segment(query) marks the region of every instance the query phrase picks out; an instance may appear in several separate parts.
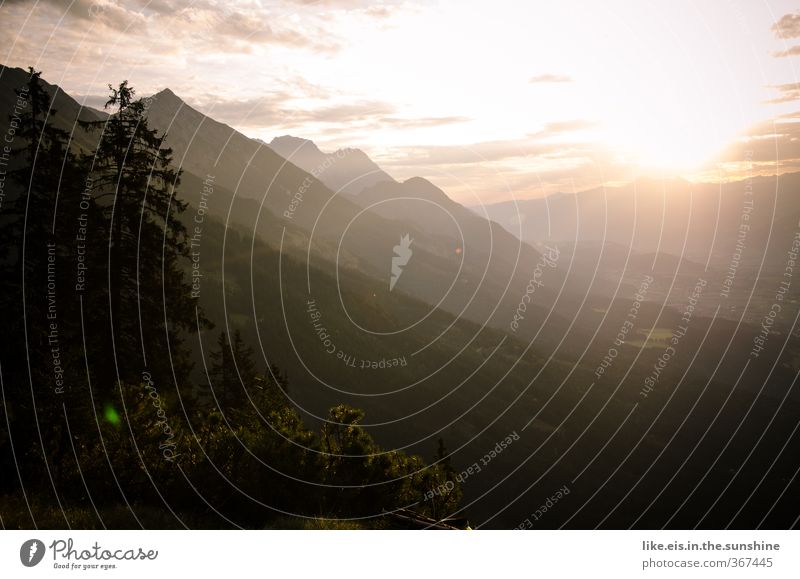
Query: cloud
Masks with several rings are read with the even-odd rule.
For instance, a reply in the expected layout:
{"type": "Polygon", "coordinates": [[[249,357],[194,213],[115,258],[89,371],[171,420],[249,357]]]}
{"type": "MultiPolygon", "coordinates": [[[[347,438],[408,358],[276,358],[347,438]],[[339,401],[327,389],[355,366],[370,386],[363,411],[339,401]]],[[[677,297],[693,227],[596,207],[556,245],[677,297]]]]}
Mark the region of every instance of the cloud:
{"type": "Polygon", "coordinates": [[[529,82],[533,84],[561,83],[567,83],[572,82],[572,78],[568,76],[564,75],[550,74],[542,74],[537,76],[532,77],[529,82]]]}
{"type": "Polygon", "coordinates": [[[403,165],[464,165],[477,163],[501,161],[510,159],[535,157],[546,158],[566,157],[580,155],[589,150],[589,146],[582,143],[563,143],[543,142],[532,139],[520,139],[518,140],[499,140],[474,143],[462,146],[414,146],[397,149],[395,157],[397,163],[403,165]]]}
{"type": "Polygon", "coordinates": [[[530,134],[529,136],[537,138],[541,138],[559,135],[564,133],[578,131],[594,127],[598,124],[592,121],[580,119],[573,119],[575,120],[560,121],[547,123],[541,130],[530,134]]]}
{"type": "Polygon", "coordinates": [[[288,0],[289,4],[299,5],[314,8],[327,8],[347,10],[363,10],[380,17],[391,12],[388,4],[375,2],[375,0],[288,0]]]}
{"type": "Polygon", "coordinates": [[[345,9],[354,9],[369,6],[369,0],[289,0],[289,3],[312,7],[329,7],[345,9]]]}
{"type": "Polygon", "coordinates": [[[269,128],[273,129],[301,127],[310,124],[330,124],[347,126],[353,123],[385,119],[387,115],[395,112],[395,108],[386,102],[378,101],[363,101],[329,104],[314,108],[302,108],[296,105],[296,93],[283,90],[245,99],[225,98],[218,95],[208,94],[192,99],[192,105],[219,121],[235,126],[254,128],[269,128]]]}
{"type": "Polygon", "coordinates": [[[800,56],[800,45],[796,45],[786,50],[774,52],[773,51],[772,56],[777,57],[783,57],[800,56]]]}
{"type": "Polygon", "coordinates": [[[291,48],[308,49],[317,53],[334,53],[340,49],[340,42],[311,20],[305,20],[297,24],[279,14],[273,14],[268,11],[235,9],[226,5],[212,6],[207,9],[193,8],[199,17],[193,15],[188,17],[188,21],[201,19],[205,20],[207,34],[224,36],[238,41],[245,46],[254,44],[269,45],[280,45],[291,48]]]}
{"type": "MultiPolygon", "coordinates": [[[[181,46],[190,54],[194,47],[214,48],[222,52],[249,53],[255,45],[277,45],[311,50],[316,53],[332,53],[338,51],[341,43],[326,28],[323,21],[311,14],[301,18],[291,18],[293,11],[279,5],[263,7],[258,3],[234,4],[220,0],[37,0],[6,0],[6,4],[25,8],[28,12],[39,10],[40,6],[77,20],[89,21],[116,31],[144,35],[154,42],[170,39],[174,45],[181,46]]],[[[92,34],[96,42],[117,42],[119,37],[96,30],[92,34]]],[[[70,25],[65,21],[58,32],[62,35],[69,31],[79,32],[84,25],[70,25]]]]}
{"type": "Polygon", "coordinates": [[[383,5],[377,5],[373,6],[370,6],[365,9],[365,14],[374,18],[386,18],[390,17],[393,13],[387,6],[383,5]]]}
{"type": "Polygon", "coordinates": [[[400,118],[396,117],[385,117],[378,119],[378,123],[384,127],[401,128],[421,128],[432,127],[463,123],[472,120],[468,117],[460,116],[447,116],[443,117],[400,118]]]}
{"type": "Polygon", "coordinates": [[[796,12],[791,14],[787,14],[780,18],[771,28],[778,38],[784,38],[784,39],[800,37],[800,12],[796,12]]]}
{"type": "Polygon", "coordinates": [[[721,158],[721,162],[736,163],[741,163],[748,161],[763,167],[772,166],[772,173],[776,173],[778,168],[800,163],[800,121],[792,119],[800,119],[800,114],[796,113],[791,115],[758,124],[750,128],[744,136],[726,149],[721,158]]]}
{"type": "Polygon", "coordinates": [[[546,123],[542,129],[523,138],[477,142],[461,146],[409,146],[395,149],[394,157],[400,165],[465,165],[477,163],[502,161],[512,159],[569,159],[575,157],[586,157],[596,145],[575,140],[564,142],[563,135],[595,126],[595,122],[579,119],[546,123]]]}
{"type": "MultiPolygon", "coordinates": [[[[120,3],[116,3],[111,0],[40,0],[39,4],[56,9],[60,14],[83,20],[92,20],[116,30],[123,30],[144,24],[146,19],[143,13],[139,10],[127,8],[120,3]]],[[[27,4],[33,8],[39,5],[31,0],[6,0],[6,4],[22,6],[27,4]]]]}
{"type": "Polygon", "coordinates": [[[796,100],[800,100],[800,83],[789,83],[785,84],[772,86],[782,95],[777,98],[767,101],[770,104],[780,104],[790,102],[796,100]]]}
{"type": "Polygon", "coordinates": [[[395,107],[385,102],[377,101],[361,101],[363,102],[335,104],[314,109],[310,109],[297,112],[294,116],[305,122],[338,123],[343,123],[366,119],[373,117],[385,115],[395,111],[395,107]]]}
{"type": "Polygon", "coordinates": [[[460,116],[425,117],[416,118],[396,116],[397,108],[387,102],[375,100],[345,101],[338,95],[321,87],[299,80],[285,83],[284,89],[249,98],[227,98],[218,94],[205,94],[191,99],[191,105],[222,122],[235,126],[252,129],[268,128],[272,130],[296,128],[316,125],[314,130],[317,135],[347,134],[355,136],[362,132],[368,133],[383,130],[422,128],[469,122],[471,118],[460,116]],[[313,107],[308,104],[309,99],[317,101],[320,106],[313,107]]]}
{"type": "Polygon", "coordinates": [[[522,171],[509,175],[509,183],[513,191],[520,192],[524,198],[525,192],[538,191],[553,192],[557,190],[571,193],[593,187],[600,183],[612,181],[624,181],[633,177],[631,166],[616,160],[607,152],[598,149],[588,155],[571,159],[569,163],[539,168],[535,171],[522,171]]]}
{"type": "MultiPolygon", "coordinates": [[[[605,181],[627,181],[635,174],[630,165],[618,159],[611,151],[595,144],[559,148],[554,145],[550,146],[547,155],[528,157],[510,157],[485,161],[473,155],[473,162],[427,165],[416,158],[403,157],[404,152],[394,148],[372,157],[380,165],[401,181],[416,175],[425,177],[444,189],[449,196],[469,205],[500,200],[512,193],[519,199],[559,191],[570,191],[586,189],[605,181]]],[[[481,144],[470,146],[486,153],[488,148],[493,148],[500,158],[504,147],[499,141],[489,145],[481,144]]],[[[515,144],[509,143],[508,149],[515,155],[528,146],[523,141],[515,144]]]]}

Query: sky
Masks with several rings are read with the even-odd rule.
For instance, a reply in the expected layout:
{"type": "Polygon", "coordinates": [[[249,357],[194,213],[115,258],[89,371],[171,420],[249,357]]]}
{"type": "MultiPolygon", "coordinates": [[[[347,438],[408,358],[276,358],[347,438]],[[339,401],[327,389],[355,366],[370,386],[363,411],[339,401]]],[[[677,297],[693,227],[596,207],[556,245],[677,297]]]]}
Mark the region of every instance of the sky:
{"type": "Polygon", "coordinates": [[[470,205],[625,182],[641,176],[723,181],[754,172],[768,174],[800,169],[800,11],[796,1],[718,0],[492,1],[423,1],[302,0],[223,2],[215,0],[74,0],[0,0],[0,63],[43,70],[43,77],[93,106],[103,103],[106,85],[128,79],[142,97],[168,87],[196,109],[265,142],[285,133],[312,139],[325,151],[359,146],[395,178],[427,177],[460,202],[470,205]]]}

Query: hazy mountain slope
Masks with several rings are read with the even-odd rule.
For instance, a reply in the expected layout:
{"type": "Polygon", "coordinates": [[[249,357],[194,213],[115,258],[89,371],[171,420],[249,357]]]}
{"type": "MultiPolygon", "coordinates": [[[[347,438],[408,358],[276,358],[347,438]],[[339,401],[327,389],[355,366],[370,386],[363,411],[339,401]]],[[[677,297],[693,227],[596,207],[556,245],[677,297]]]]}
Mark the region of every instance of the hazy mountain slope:
{"type": "Polygon", "coordinates": [[[560,194],[538,199],[503,202],[487,206],[488,216],[513,232],[521,230],[523,239],[531,243],[544,239],[596,242],[605,241],[631,248],[638,253],[651,253],[659,251],[686,256],[703,265],[710,259],[715,266],[727,266],[742,224],[747,227],[747,245],[753,252],[745,258],[760,261],[770,231],[783,235],[796,228],[800,213],[800,173],[789,173],[776,177],[758,177],[725,183],[691,183],[681,180],[663,180],[642,179],[624,186],[591,189],[574,195],[560,194]]]}
{"type": "MultiPolygon", "coordinates": [[[[662,181],[642,179],[624,186],[588,190],[574,195],[560,194],[538,199],[500,203],[487,207],[489,215],[512,231],[522,228],[523,238],[532,243],[549,239],[569,247],[570,256],[583,269],[598,264],[595,291],[611,291],[621,277],[633,287],[637,278],[649,272],[671,282],[676,290],[688,291],[701,272],[706,279],[731,284],[717,314],[734,320],[744,316],[745,321],[757,324],[770,308],[778,285],[790,258],[789,252],[800,227],[800,173],[788,173],[779,176],[761,177],[719,184],[695,183],[679,180],[662,181]]],[[[784,305],[784,314],[777,323],[790,326],[798,301],[793,299],[784,305]]],[[[664,300],[665,293],[656,290],[647,299],[664,300]]]]}
{"type": "MultiPolygon", "coordinates": [[[[206,223],[201,259],[204,275],[200,298],[207,313],[226,324],[215,331],[241,328],[250,343],[257,344],[261,363],[276,363],[289,373],[291,398],[312,423],[331,404],[346,402],[365,408],[367,429],[385,445],[409,448],[430,456],[438,436],[443,437],[458,469],[467,468],[513,431],[521,437],[479,476],[471,477],[465,484],[467,504],[489,493],[466,511],[475,524],[496,513],[521,493],[520,500],[491,523],[505,528],[519,523],[521,512],[537,508],[553,489],[573,479],[598,454],[638,401],[640,408],[632,414],[620,435],[621,447],[595,461],[592,468],[601,481],[613,474],[621,484],[634,482],[654,461],[699,394],[701,385],[708,385],[694,414],[705,429],[724,401],[730,410],[715,425],[697,459],[684,470],[684,476],[697,481],[726,440],[725,436],[749,407],[752,387],[739,387],[726,402],[729,389],[723,381],[707,381],[732,332],[730,324],[696,318],[656,390],[646,402],[639,395],[644,380],[664,348],[657,341],[644,349],[633,341],[620,347],[613,365],[599,380],[592,372],[601,362],[631,307],[625,299],[615,301],[595,343],[577,334],[578,346],[591,346],[578,365],[570,346],[557,351],[557,359],[544,359],[550,354],[515,339],[435,310],[428,318],[429,306],[398,292],[387,301],[375,300],[383,284],[354,270],[339,278],[274,251],[235,226],[227,229],[213,218],[206,223]],[[376,337],[354,326],[353,319],[366,326],[408,327],[399,334],[376,337]],[[313,323],[320,323],[332,341],[333,352],[320,338],[313,323]],[[635,450],[622,469],[612,472],[628,452],[635,450]],[[379,366],[402,358],[403,366],[379,366]],[[507,475],[511,475],[500,488],[492,488],[507,475]],[[581,444],[571,444],[580,435],[581,444]]],[[[791,372],[780,368],[769,377],[770,385],[749,416],[756,421],[769,420],[772,402],[791,372]]],[[[681,317],[668,309],[659,319],[658,308],[644,304],[636,321],[636,335],[650,327],[675,328],[681,317]]],[[[571,488],[577,500],[552,521],[564,521],[597,490],[589,477],[571,488]]],[[[662,477],[682,464],[686,448],[673,444],[658,460],[655,472],[662,477]]],[[[612,486],[582,512],[579,521],[591,520],[616,499],[612,486]]],[[[743,332],[736,338],[730,357],[743,359],[754,333],[743,332]]],[[[621,509],[616,522],[646,505],[651,495],[631,497],[631,509],[621,509]]],[[[720,462],[720,470],[736,463],[736,441],[720,462]]],[[[714,500],[713,488],[706,485],[698,493],[702,500],[714,500]]],[[[666,512],[656,509],[647,521],[658,521],[666,512]]],[[[769,431],[768,437],[782,437],[783,428],[769,431]]],[[[214,335],[199,336],[207,349],[214,335]]],[[[730,383],[736,380],[735,364],[730,364],[730,383]]],[[[763,376],[768,368],[759,364],[763,376]]]]}
{"type": "MultiPolygon", "coordinates": [[[[167,143],[174,149],[176,162],[195,175],[213,175],[215,182],[235,193],[236,204],[245,199],[257,200],[258,206],[248,205],[249,217],[244,225],[251,226],[258,220],[258,233],[268,239],[280,239],[283,222],[290,223],[306,231],[310,239],[312,252],[320,251],[337,268],[354,269],[384,280],[386,285],[376,299],[389,299],[389,282],[394,248],[405,234],[413,240],[413,259],[403,271],[395,290],[405,292],[428,303],[478,322],[506,329],[539,257],[535,251],[516,242],[517,250],[512,252],[509,247],[514,239],[504,233],[507,249],[495,252],[491,258],[486,250],[489,224],[484,222],[486,233],[479,226],[468,228],[463,244],[456,235],[442,235],[440,231],[426,231],[424,219],[388,219],[374,212],[365,210],[348,196],[336,195],[319,180],[282,158],[269,148],[206,116],[185,104],[169,90],[154,95],[149,104],[148,117],[153,126],[167,133],[167,143]]],[[[537,323],[547,316],[547,300],[553,301],[553,285],[540,291],[540,301],[531,305],[525,331],[538,330],[537,323]]],[[[477,221],[468,211],[461,211],[462,215],[477,221]]]]}
{"type": "Polygon", "coordinates": [[[491,255],[491,260],[513,264],[519,254],[523,262],[539,257],[538,253],[495,223],[477,215],[462,205],[449,198],[446,193],[424,178],[415,177],[401,183],[393,182],[380,183],[364,191],[354,199],[363,206],[388,219],[411,222],[432,235],[452,238],[457,243],[462,238],[468,242],[471,249],[487,257],[491,255]]]}
{"type": "MultiPolygon", "coordinates": [[[[521,259],[517,270],[507,266],[499,273],[491,269],[505,262],[489,260],[470,239],[458,244],[450,237],[430,234],[412,221],[388,220],[363,208],[344,195],[335,195],[317,179],[288,162],[258,141],[253,140],[189,107],[168,89],[146,100],[151,126],[167,133],[166,143],[173,148],[175,162],[185,171],[204,179],[211,176],[216,189],[231,191],[230,202],[219,207],[217,216],[224,220],[231,219],[262,237],[278,248],[284,242],[295,252],[306,252],[313,262],[331,271],[357,270],[384,281],[383,291],[375,296],[381,300],[390,298],[389,283],[395,247],[404,234],[413,240],[413,260],[404,269],[393,291],[404,292],[471,320],[506,328],[529,276],[525,274],[515,281],[516,271],[533,271],[535,252],[530,252],[528,263],[521,259]]],[[[538,302],[530,307],[525,331],[534,331],[547,314],[546,305],[538,302]]],[[[74,124],[67,113],[70,109],[81,110],[77,103],[67,101],[54,122],[61,124],[74,124]]],[[[96,137],[76,129],[76,138],[90,145],[96,137]]],[[[0,92],[12,93],[11,77],[7,76],[0,92]]]]}
{"type": "Polygon", "coordinates": [[[310,140],[287,135],[274,138],[268,146],[281,156],[304,170],[317,177],[328,187],[335,192],[344,192],[357,195],[364,189],[384,181],[393,182],[393,178],[385,172],[362,151],[354,148],[340,149],[331,153],[324,153],[310,140]]]}

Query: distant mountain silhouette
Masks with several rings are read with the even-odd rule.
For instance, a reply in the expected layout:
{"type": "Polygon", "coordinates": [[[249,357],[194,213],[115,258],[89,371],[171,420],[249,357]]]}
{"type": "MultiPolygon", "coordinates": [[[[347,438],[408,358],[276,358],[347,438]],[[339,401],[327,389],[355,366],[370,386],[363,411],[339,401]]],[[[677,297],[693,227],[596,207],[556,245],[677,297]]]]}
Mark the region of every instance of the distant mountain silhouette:
{"type": "MultiPolygon", "coordinates": [[[[167,88],[148,99],[148,116],[152,126],[168,133],[167,144],[175,150],[174,160],[185,170],[181,191],[190,202],[197,203],[205,175],[213,175],[218,196],[209,202],[215,215],[250,230],[258,224],[258,236],[293,255],[306,255],[322,267],[356,269],[389,282],[389,265],[394,245],[407,233],[414,239],[414,258],[396,289],[475,321],[505,327],[504,316],[523,289],[540,254],[535,249],[554,243],[564,249],[561,267],[538,294],[531,318],[541,320],[545,315],[569,317],[579,295],[611,295],[616,292],[620,273],[636,274],[652,270],[666,277],[704,265],[711,249],[710,266],[719,272],[731,258],[740,221],[743,183],[692,185],[685,181],[640,180],[628,185],[516,202],[505,202],[469,211],[424,178],[413,178],[399,184],[390,177],[352,195],[345,190],[337,195],[321,179],[335,174],[336,162],[317,174],[319,179],[277,154],[271,146],[303,152],[295,159],[325,163],[326,156],[312,142],[284,135],[268,146],[196,110],[167,88]],[[666,255],[681,256],[686,237],[683,262],[666,255]],[[521,231],[523,244],[512,234],[521,231]],[[692,217],[688,228],[690,198],[692,217]]],[[[771,238],[764,262],[779,265],[784,258],[784,246],[800,215],[800,202],[794,194],[800,184],[800,175],[787,174],[777,178],[754,178],[752,184],[757,201],[743,263],[757,265],[762,260],[758,250],[771,238]],[[771,198],[776,190],[778,202],[773,223],[771,198]]],[[[48,85],[58,110],[53,122],[71,131],[77,119],[103,119],[105,113],[84,106],[53,85],[48,85]]],[[[3,67],[0,83],[11,88],[25,82],[26,70],[3,67]]],[[[362,152],[344,148],[358,165],[375,177],[385,174],[362,152]]],[[[7,112],[13,110],[12,90],[3,91],[0,127],[7,126],[7,112]]],[[[96,137],[75,128],[72,141],[79,147],[91,148],[96,137]]],[[[341,166],[340,179],[351,169],[353,164],[341,166]]],[[[636,285],[628,276],[623,283],[636,285]]]]}
{"type": "MultiPolygon", "coordinates": [[[[85,149],[92,149],[98,136],[87,134],[77,126],[77,121],[95,121],[107,118],[107,113],[82,105],[74,98],[65,92],[57,85],[47,83],[43,78],[42,83],[52,100],[52,108],[57,112],[52,117],[53,122],[57,127],[72,133],[73,143],[85,149]]],[[[8,116],[15,108],[16,99],[13,89],[24,87],[30,77],[27,70],[0,65],[0,85],[10,89],[0,91],[0,131],[5,135],[9,126],[9,120],[8,116]]]]}
{"type": "Polygon", "coordinates": [[[273,138],[269,145],[271,149],[297,166],[317,177],[331,189],[336,192],[341,191],[352,194],[358,194],[363,190],[381,182],[394,182],[393,178],[385,172],[362,151],[354,148],[340,149],[331,153],[322,152],[313,141],[288,135],[273,138]]]}
{"type": "Polygon", "coordinates": [[[402,182],[383,182],[365,190],[353,199],[359,204],[388,219],[411,222],[429,234],[451,238],[456,246],[460,246],[462,237],[468,244],[470,251],[478,253],[491,261],[493,267],[502,263],[509,267],[520,257],[523,263],[536,259],[538,255],[530,245],[523,243],[499,225],[477,214],[451,199],[445,192],[426,179],[419,177],[414,177],[402,182]]]}
{"type": "MultiPolygon", "coordinates": [[[[752,190],[753,207],[746,220],[749,251],[744,260],[759,263],[770,236],[790,239],[800,217],[800,173],[787,173],[780,176],[757,177],[724,183],[692,183],[679,179],[662,180],[642,179],[621,186],[596,188],[574,194],[559,194],[536,199],[501,202],[485,207],[489,217],[513,232],[521,230],[523,239],[532,244],[548,238],[566,243],[598,243],[603,241],[631,248],[636,253],[666,252],[677,256],[682,255],[704,265],[708,261],[716,267],[725,267],[730,260],[743,219],[746,190],[752,190]]],[[[780,262],[785,256],[770,252],[766,259],[780,262]]],[[[484,208],[477,207],[475,211],[483,214],[484,208]]]]}
{"type": "MultiPolygon", "coordinates": [[[[476,322],[505,328],[509,310],[513,311],[539,257],[538,252],[487,220],[480,218],[447,197],[445,193],[424,179],[412,179],[401,185],[393,180],[376,183],[363,195],[337,194],[322,181],[334,164],[314,176],[276,153],[273,149],[197,111],[167,89],[152,96],[147,113],[151,125],[167,133],[166,143],[175,151],[175,160],[194,175],[213,174],[217,184],[234,193],[235,203],[228,209],[246,227],[258,225],[258,233],[267,240],[280,243],[283,224],[303,230],[312,241],[311,259],[318,258],[337,268],[351,268],[385,280],[388,294],[392,248],[408,233],[414,240],[414,257],[394,291],[400,291],[476,322]],[[427,204],[424,208],[415,202],[389,200],[394,196],[423,196],[451,212],[454,220],[427,204]],[[386,201],[386,209],[364,210],[363,203],[376,197],[386,201]],[[447,222],[446,228],[436,226],[447,222]]],[[[306,158],[324,163],[325,154],[308,141],[285,137],[277,142],[299,145],[306,158]]],[[[541,303],[530,307],[530,321],[547,316],[547,303],[555,295],[553,287],[541,290],[541,303]]],[[[349,154],[364,167],[378,167],[361,152],[349,154]]],[[[387,175],[376,168],[374,175],[387,175]]],[[[298,239],[298,246],[308,242],[298,239]]]]}

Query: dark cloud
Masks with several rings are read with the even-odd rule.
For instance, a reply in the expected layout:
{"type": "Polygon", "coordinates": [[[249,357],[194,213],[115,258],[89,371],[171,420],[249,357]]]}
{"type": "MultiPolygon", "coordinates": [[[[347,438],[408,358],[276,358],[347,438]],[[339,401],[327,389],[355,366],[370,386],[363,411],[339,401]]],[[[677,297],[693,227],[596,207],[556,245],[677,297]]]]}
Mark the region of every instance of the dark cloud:
{"type": "MultiPolygon", "coordinates": [[[[105,0],[38,0],[6,0],[6,4],[35,7],[41,5],[55,10],[72,18],[90,21],[118,31],[149,34],[154,41],[161,39],[167,32],[174,42],[188,47],[201,41],[221,51],[244,53],[251,51],[253,45],[276,45],[305,49],[319,53],[335,53],[342,45],[316,19],[306,18],[296,24],[290,19],[285,7],[282,12],[279,7],[239,6],[219,0],[129,0],[125,1],[105,0]]],[[[97,39],[102,40],[102,34],[97,39]]]]}
{"type": "Polygon", "coordinates": [[[41,5],[56,9],[60,14],[83,20],[92,20],[117,30],[125,30],[144,23],[146,18],[139,10],[127,8],[120,3],[109,0],[40,0],[37,4],[32,0],[6,0],[5,4],[14,5],[30,4],[31,8],[41,5]]]}
{"type": "Polygon", "coordinates": [[[800,37],[800,12],[796,12],[791,14],[787,14],[780,18],[772,27],[772,29],[778,38],[784,38],[784,39],[800,37]]]}
{"type": "Polygon", "coordinates": [[[568,76],[564,75],[550,74],[542,74],[537,76],[532,77],[529,82],[533,84],[560,83],[567,83],[572,82],[572,78],[568,76]]]}

